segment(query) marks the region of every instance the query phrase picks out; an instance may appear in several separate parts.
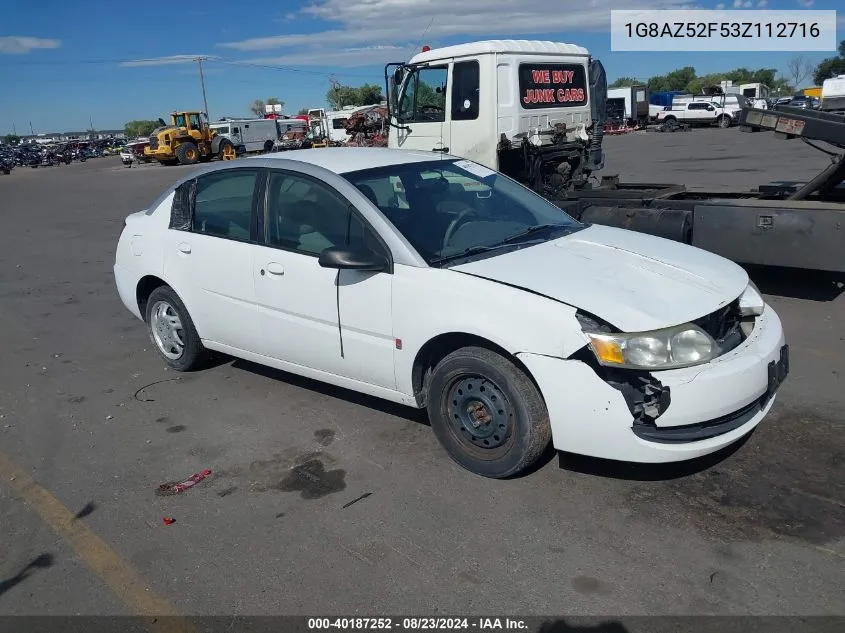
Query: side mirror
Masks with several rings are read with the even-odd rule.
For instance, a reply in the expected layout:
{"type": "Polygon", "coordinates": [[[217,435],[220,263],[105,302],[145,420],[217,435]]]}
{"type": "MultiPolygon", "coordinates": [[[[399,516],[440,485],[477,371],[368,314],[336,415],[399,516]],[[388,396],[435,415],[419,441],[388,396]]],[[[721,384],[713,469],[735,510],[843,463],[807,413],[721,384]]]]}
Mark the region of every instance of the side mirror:
{"type": "Polygon", "coordinates": [[[321,267],[341,270],[382,271],[387,270],[388,262],[384,257],[368,250],[351,249],[342,247],[331,247],[322,251],[319,256],[318,263],[321,267]]]}

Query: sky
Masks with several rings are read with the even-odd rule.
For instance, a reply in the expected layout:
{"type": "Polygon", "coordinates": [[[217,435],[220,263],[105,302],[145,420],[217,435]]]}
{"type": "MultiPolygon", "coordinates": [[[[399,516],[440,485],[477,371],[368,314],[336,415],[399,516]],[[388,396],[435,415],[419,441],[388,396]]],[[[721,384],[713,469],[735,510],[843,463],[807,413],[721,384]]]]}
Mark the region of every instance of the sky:
{"type": "MultiPolygon", "coordinates": [[[[603,62],[610,81],[622,75],[644,78],[689,65],[701,74],[743,67],[775,67],[783,72],[794,53],[678,52],[611,52],[610,9],[671,8],[709,8],[836,9],[842,0],[494,0],[281,0],[244,4],[214,0],[179,2],[151,0],[139,3],[98,0],[21,2],[4,0],[0,25],[0,133],[40,133],[121,128],[128,120],[166,118],[171,110],[202,110],[203,104],[196,56],[207,57],[204,68],[210,118],[246,116],[253,100],[279,97],[290,114],[304,107],[322,107],[332,80],[348,85],[383,84],[383,64],[410,59],[424,45],[439,46],[484,39],[535,39],[560,41],[582,45],[603,62]]],[[[837,41],[845,39],[845,11],[839,11],[837,41]]],[[[815,63],[833,53],[805,53],[815,63]]]]}

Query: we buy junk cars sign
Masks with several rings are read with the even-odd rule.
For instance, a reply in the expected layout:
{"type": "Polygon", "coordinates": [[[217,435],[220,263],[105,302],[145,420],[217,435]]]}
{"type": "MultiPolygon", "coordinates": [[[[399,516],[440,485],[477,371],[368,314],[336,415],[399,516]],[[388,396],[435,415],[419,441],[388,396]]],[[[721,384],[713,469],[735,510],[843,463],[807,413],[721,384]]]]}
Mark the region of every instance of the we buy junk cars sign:
{"type": "Polygon", "coordinates": [[[584,67],[577,64],[520,64],[519,71],[520,97],[523,108],[532,109],[555,107],[567,107],[583,105],[587,102],[586,77],[584,67]]]}

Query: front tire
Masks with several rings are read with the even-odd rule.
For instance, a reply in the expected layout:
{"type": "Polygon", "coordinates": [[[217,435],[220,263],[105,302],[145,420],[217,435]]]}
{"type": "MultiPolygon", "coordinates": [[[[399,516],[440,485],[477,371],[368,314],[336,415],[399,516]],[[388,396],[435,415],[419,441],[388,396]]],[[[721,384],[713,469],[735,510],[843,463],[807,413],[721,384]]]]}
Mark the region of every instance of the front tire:
{"type": "Polygon", "coordinates": [[[177,371],[189,371],[202,367],[210,355],[203,345],[187,310],[178,295],[169,286],[160,286],[151,293],[147,301],[145,317],[150,337],[156,350],[167,365],[177,371]]]}
{"type": "Polygon", "coordinates": [[[196,144],[189,142],[181,143],[175,152],[179,163],[183,165],[195,165],[199,160],[200,154],[196,144]]]}
{"type": "Polygon", "coordinates": [[[538,389],[526,374],[511,361],[497,353],[484,348],[466,347],[455,351],[445,357],[433,370],[428,389],[428,415],[435,435],[452,459],[462,467],[478,475],[497,479],[515,476],[534,466],[550,443],[551,431],[547,410],[538,389]]]}
{"type": "Polygon", "coordinates": [[[718,127],[724,129],[730,127],[731,123],[731,118],[726,115],[721,115],[717,121],[718,127]]]}

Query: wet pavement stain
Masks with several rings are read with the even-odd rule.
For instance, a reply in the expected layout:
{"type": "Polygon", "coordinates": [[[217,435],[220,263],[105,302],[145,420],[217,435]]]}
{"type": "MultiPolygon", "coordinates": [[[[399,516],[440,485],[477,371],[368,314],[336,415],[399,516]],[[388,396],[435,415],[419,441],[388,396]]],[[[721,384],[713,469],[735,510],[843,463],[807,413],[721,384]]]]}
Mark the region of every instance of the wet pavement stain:
{"type": "Polygon", "coordinates": [[[345,470],[339,469],[326,470],[338,461],[330,454],[320,451],[302,452],[293,446],[281,452],[274,454],[271,459],[253,461],[246,467],[235,465],[220,469],[216,473],[217,477],[243,481],[246,478],[250,492],[266,492],[270,491],[291,492],[299,492],[302,499],[317,499],[346,489],[345,470]]]}
{"type": "Polygon", "coordinates": [[[293,467],[286,478],[280,482],[276,489],[285,492],[300,492],[301,499],[317,499],[346,489],[345,476],[345,471],[340,469],[326,471],[324,465],[320,459],[311,459],[293,467]]]}
{"type": "Polygon", "coordinates": [[[314,432],[315,439],[321,446],[326,447],[330,445],[334,441],[335,437],[335,431],[328,429],[321,429],[314,432]]]}
{"type": "Polygon", "coordinates": [[[86,398],[85,396],[70,396],[67,398],[67,402],[73,404],[79,404],[85,402],[86,398]]]}
{"type": "Polygon", "coordinates": [[[575,576],[571,582],[572,588],[577,592],[585,595],[604,594],[610,593],[609,587],[605,583],[598,579],[587,576],[575,576]]]}
{"type": "Polygon", "coordinates": [[[175,425],[167,428],[166,431],[168,433],[179,433],[183,431],[187,428],[185,425],[175,425]]]}
{"type": "Polygon", "coordinates": [[[225,497],[231,494],[232,494],[238,490],[238,486],[232,486],[220,491],[216,493],[218,497],[225,497]]]}
{"type": "MultiPolygon", "coordinates": [[[[300,492],[300,497],[308,500],[317,499],[346,489],[344,469],[326,470],[325,464],[334,462],[330,455],[319,452],[301,454],[292,460],[281,453],[268,460],[256,460],[250,464],[248,473],[251,490],[259,492],[274,490],[284,492],[300,492]]],[[[240,470],[236,469],[234,474],[240,470]]]]}

